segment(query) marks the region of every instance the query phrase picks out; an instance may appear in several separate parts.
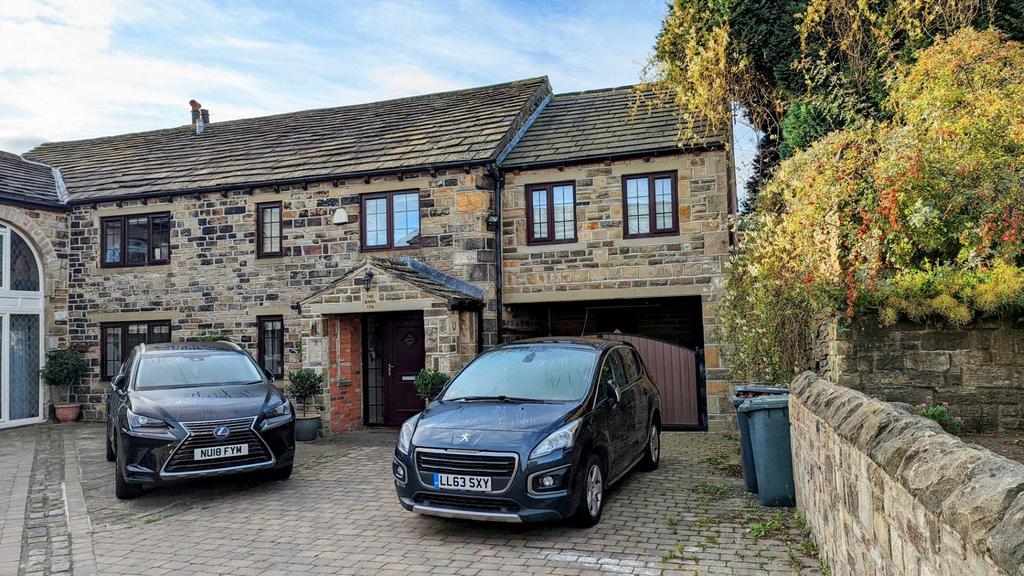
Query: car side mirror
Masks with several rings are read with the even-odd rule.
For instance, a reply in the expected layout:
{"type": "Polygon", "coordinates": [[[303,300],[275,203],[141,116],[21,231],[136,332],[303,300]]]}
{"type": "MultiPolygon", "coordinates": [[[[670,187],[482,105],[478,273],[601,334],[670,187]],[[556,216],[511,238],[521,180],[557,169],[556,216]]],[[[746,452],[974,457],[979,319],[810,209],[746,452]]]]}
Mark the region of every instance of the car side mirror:
{"type": "Polygon", "coordinates": [[[621,401],[621,396],[620,392],[618,388],[615,384],[613,380],[609,379],[606,383],[606,387],[608,396],[613,407],[621,401]]]}
{"type": "Polygon", "coordinates": [[[127,383],[123,374],[117,374],[112,380],[112,385],[114,389],[120,392],[124,392],[127,386],[127,383]]]}
{"type": "Polygon", "coordinates": [[[276,377],[275,376],[270,370],[265,367],[261,368],[263,372],[269,380],[272,383],[276,381],[276,377]]]}

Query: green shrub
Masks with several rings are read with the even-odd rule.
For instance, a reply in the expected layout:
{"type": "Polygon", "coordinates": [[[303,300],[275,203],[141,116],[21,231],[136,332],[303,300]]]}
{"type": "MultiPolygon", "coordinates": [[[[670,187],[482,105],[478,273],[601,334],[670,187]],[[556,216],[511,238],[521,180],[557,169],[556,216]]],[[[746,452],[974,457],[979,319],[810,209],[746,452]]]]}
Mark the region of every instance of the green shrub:
{"type": "Polygon", "coordinates": [[[812,323],[840,312],[849,317],[876,312],[882,323],[938,321],[957,328],[979,317],[1024,314],[1024,128],[1024,45],[1007,40],[997,32],[966,29],[919,52],[915,61],[895,71],[885,106],[890,117],[837,130],[783,161],[761,192],[755,212],[745,218],[742,243],[725,270],[725,286],[717,315],[723,351],[733,382],[759,380],[774,384],[786,383],[805,366],[804,347],[813,340],[812,323]]]}
{"type": "Polygon", "coordinates": [[[426,401],[431,401],[439,394],[450,379],[447,375],[437,370],[423,368],[417,375],[415,381],[415,387],[418,395],[426,401]]]}
{"type": "Polygon", "coordinates": [[[70,387],[88,372],[88,363],[75,351],[68,349],[58,349],[47,352],[45,363],[40,374],[45,383],[51,386],[66,386],[68,390],[68,400],[70,396],[70,387]]]}
{"type": "Polygon", "coordinates": [[[930,395],[925,402],[919,404],[916,408],[917,414],[930,419],[940,424],[943,429],[950,434],[959,435],[962,431],[964,427],[964,422],[960,416],[955,417],[950,414],[947,403],[934,404],[930,395]]]}
{"type": "Polygon", "coordinates": [[[290,396],[299,401],[302,405],[303,415],[306,415],[306,403],[309,398],[318,396],[323,393],[323,386],[324,376],[311,369],[306,368],[296,371],[290,372],[288,376],[289,382],[287,386],[287,391],[290,396]]]}

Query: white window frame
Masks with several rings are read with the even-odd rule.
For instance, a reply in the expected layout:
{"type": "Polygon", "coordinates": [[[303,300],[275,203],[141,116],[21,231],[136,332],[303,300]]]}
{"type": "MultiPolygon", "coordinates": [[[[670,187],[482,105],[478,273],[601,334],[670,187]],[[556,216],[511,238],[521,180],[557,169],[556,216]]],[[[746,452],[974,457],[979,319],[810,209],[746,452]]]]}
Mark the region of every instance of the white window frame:
{"type": "Polygon", "coordinates": [[[10,410],[10,322],[12,314],[25,315],[36,314],[39,318],[39,367],[44,365],[46,344],[45,339],[44,297],[45,291],[45,274],[39,254],[29,236],[6,222],[0,221],[0,242],[3,254],[3,277],[0,283],[0,325],[0,363],[0,403],[0,429],[43,422],[47,419],[44,409],[46,401],[41,377],[39,383],[39,404],[37,417],[14,420],[9,420],[10,410]],[[10,269],[11,265],[10,234],[12,230],[21,236],[35,259],[39,276],[39,291],[14,291],[9,288],[11,280],[10,269]]]}

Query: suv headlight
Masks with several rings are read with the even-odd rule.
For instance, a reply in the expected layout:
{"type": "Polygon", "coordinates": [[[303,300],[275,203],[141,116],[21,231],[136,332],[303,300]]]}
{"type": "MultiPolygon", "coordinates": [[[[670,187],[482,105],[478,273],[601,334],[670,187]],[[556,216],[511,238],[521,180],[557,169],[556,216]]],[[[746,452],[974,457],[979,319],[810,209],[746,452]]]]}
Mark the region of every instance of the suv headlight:
{"type": "Polygon", "coordinates": [[[289,415],[291,412],[289,401],[285,400],[284,402],[266,411],[262,416],[266,419],[275,418],[289,415]]]}
{"type": "Polygon", "coordinates": [[[560,449],[568,449],[572,447],[574,443],[576,434],[580,424],[578,419],[554,431],[538,444],[536,448],[530,453],[530,459],[540,458],[560,449]]]}
{"type": "Polygon", "coordinates": [[[408,454],[409,452],[414,431],[420,417],[419,413],[403,423],[398,441],[397,448],[402,454],[408,454]]]}
{"type": "Polygon", "coordinates": [[[126,414],[130,430],[159,431],[171,426],[163,420],[156,418],[134,413],[129,409],[126,414]]]}

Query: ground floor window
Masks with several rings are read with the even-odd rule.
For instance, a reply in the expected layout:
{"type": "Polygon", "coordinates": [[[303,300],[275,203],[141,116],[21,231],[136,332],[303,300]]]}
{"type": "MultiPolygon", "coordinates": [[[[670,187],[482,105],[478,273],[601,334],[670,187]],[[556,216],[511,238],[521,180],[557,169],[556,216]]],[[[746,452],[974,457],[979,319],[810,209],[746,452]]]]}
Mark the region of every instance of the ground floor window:
{"type": "Polygon", "coordinates": [[[284,333],[283,318],[279,316],[260,316],[258,320],[258,337],[259,359],[260,365],[277,378],[284,378],[284,333]]]}
{"type": "Polygon", "coordinates": [[[132,348],[139,344],[149,344],[171,342],[171,325],[169,320],[158,321],[133,321],[101,324],[101,375],[104,379],[113,377],[119,371],[121,364],[132,348]]]}

